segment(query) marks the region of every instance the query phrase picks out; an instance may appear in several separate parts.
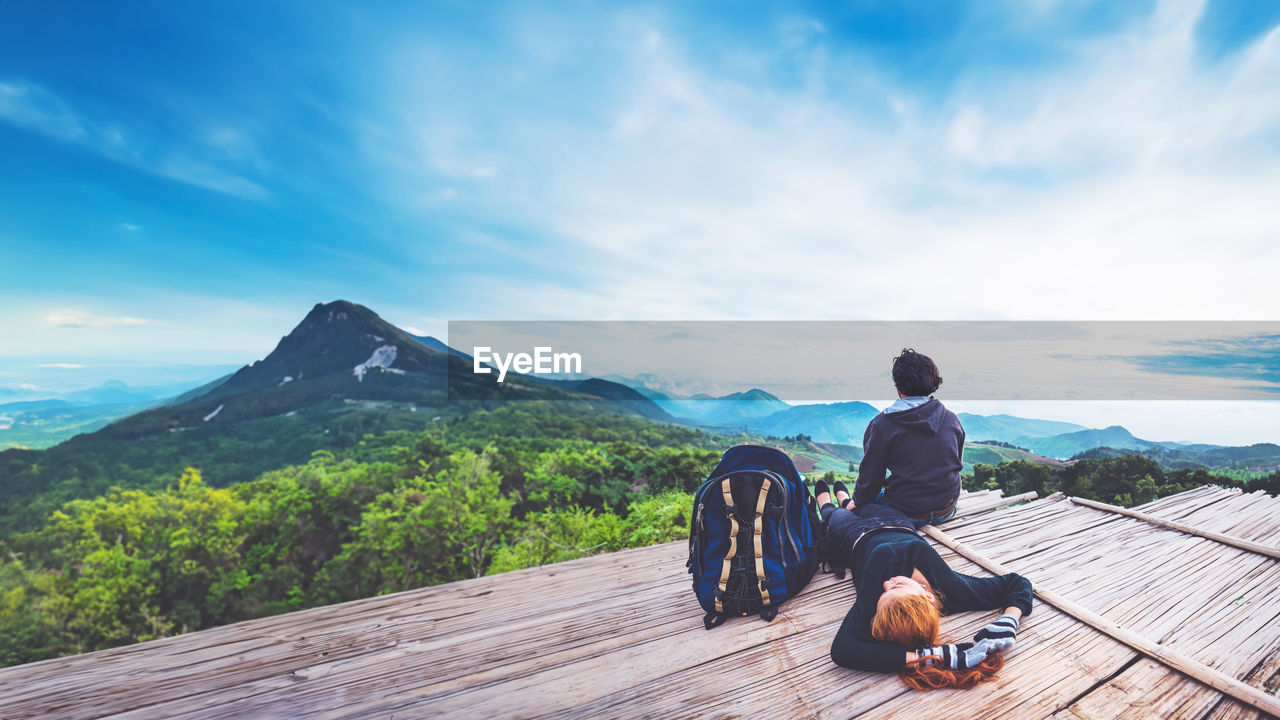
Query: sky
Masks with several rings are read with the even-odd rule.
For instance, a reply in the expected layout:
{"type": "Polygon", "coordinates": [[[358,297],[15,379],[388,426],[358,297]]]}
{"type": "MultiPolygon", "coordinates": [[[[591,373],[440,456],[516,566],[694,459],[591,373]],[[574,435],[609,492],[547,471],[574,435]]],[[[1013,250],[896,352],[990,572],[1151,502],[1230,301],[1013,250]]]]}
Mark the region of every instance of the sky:
{"type": "Polygon", "coordinates": [[[7,0],[0,11],[0,386],[72,387],[115,376],[134,382],[153,369],[189,368],[193,379],[261,357],[317,303],[342,298],[365,304],[401,327],[442,336],[450,320],[1273,320],[1280,317],[1274,274],[1280,267],[1280,92],[1280,4],[1235,1],[779,2],[730,9],[715,3],[226,2],[208,5],[7,0]]]}

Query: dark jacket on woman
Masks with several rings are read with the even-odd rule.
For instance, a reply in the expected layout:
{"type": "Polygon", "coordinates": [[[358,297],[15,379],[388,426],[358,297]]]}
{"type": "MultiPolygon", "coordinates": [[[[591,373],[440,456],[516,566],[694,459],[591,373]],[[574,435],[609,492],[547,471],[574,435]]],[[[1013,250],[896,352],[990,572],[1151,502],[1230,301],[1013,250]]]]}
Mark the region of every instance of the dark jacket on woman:
{"type": "Polygon", "coordinates": [[[945,507],[957,499],[961,486],[960,474],[965,433],[959,419],[934,397],[909,410],[881,413],[871,420],[864,434],[862,459],[853,496],[856,505],[860,507],[873,503],[882,488],[885,492],[883,501],[911,516],[921,517],[945,507]]]}
{"type": "Polygon", "coordinates": [[[992,577],[977,578],[954,572],[931,546],[911,530],[884,528],[862,535],[853,553],[853,571],[857,596],[854,604],[844,619],[831,646],[831,657],[836,664],[853,669],[881,672],[898,672],[905,666],[907,649],[894,643],[875,640],[871,634],[871,625],[885,580],[897,576],[911,576],[914,567],[919,569],[942,600],[944,613],[975,610],[1002,610],[1008,607],[1018,607],[1026,617],[1032,611],[1032,587],[1029,581],[1015,573],[992,577]]]}

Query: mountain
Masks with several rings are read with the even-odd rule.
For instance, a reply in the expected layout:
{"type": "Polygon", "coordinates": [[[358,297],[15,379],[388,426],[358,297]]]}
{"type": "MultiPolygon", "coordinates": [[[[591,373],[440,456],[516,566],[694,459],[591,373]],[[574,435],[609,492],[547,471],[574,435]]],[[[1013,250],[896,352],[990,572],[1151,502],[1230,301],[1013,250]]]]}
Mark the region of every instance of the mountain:
{"type": "Polygon", "coordinates": [[[809,435],[816,442],[842,443],[860,446],[868,423],[880,412],[877,408],[860,401],[794,406],[761,418],[754,419],[747,423],[749,430],[778,437],[793,436],[799,434],[809,435]]]}
{"type": "Polygon", "coordinates": [[[569,411],[622,413],[668,422],[674,420],[644,396],[620,384],[598,379],[552,383],[512,373],[500,384],[494,374],[475,374],[470,363],[454,354],[433,349],[359,305],[341,300],[317,305],[266,357],[164,404],[122,418],[94,432],[83,433],[45,450],[12,449],[0,452],[0,523],[16,523],[15,516],[42,517],[68,499],[101,495],[111,487],[150,488],[173,479],[187,466],[200,467],[208,484],[221,486],[254,478],[267,470],[308,461],[314,451],[350,447],[368,436],[400,430],[421,431],[433,423],[455,419],[477,410],[520,401],[549,401],[569,411]]]}
{"type": "MultiPolygon", "coordinates": [[[[138,404],[156,400],[181,391],[171,387],[167,388],[167,392],[156,387],[148,388],[132,388],[122,381],[115,380],[105,382],[95,388],[76,391],[64,394],[61,398],[75,403],[86,404],[138,404]]],[[[182,388],[189,387],[186,383],[182,388]]]]}
{"type": "Polygon", "coordinates": [[[1138,439],[1122,426],[1114,425],[1101,429],[1088,429],[1044,437],[1022,436],[1013,443],[1043,455],[1056,458],[1068,458],[1091,448],[1106,447],[1138,451],[1159,447],[1159,443],[1138,439]]]}
{"type": "Polygon", "coordinates": [[[706,424],[733,426],[745,424],[755,419],[766,417],[793,407],[770,393],[759,389],[752,389],[745,392],[734,393],[718,398],[718,405],[705,420],[706,424]]]}
{"type": "Polygon", "coordinates": [[[1030,437],[1045,437],[1086,430],[1086,427],[1074,423],[1017,417],[1008,414],[982,415],[964,412],[956,414],[965,429],[967,439],[973,441],[996,440],[1018,444],[1018,439],[1030,437]]]}
{"type": "Polygon", "coordinates": [[[118,421],[102,431],[108,434],[127,437],[278,415],[337,400],[378,400],[442,404],[445,400],[447,355],[431,350],[364,307],[344,300],[317,305],[265,358],[244,366],[216,386],[185,401],[159,407],[118,421]]]}
{"type": "Polygon", "coordinates": [[[743,392],[738,392],[719,397],[702,394],[686,397],[664,394],[648,390],[639,390],[673,416],[687,420],[699,425],[741,428],[748,420],[764,417],[785,409],[792,407],[768,392],[758,389],[753,389],[743,392]]]}
{"type": "Polygon", "coordinates": [[[493,374],[478,375],[459,354],[438,350],[389,323],[367,307],[342,300],[318,304],[265,358],[243,367],[205,392],[194,392],[185,400],[141,413],[108,426],[103,432],[120,436],[134,436],[283,415],[321,407],[349,410],[372,403],[392,403],[404,406],[442,407],[454,402],[502,402],[521,399],[570,399],[578,396],[525,376],[511,375],[501,384],[493,374]]]}
{"type": "Polygon", "coordinates": [[[194,393],[188,400],[141,413],[107,427],[106,432],[128,436],[281,415],[319,406],[339,406],[346,410],[368,403],[394,403],[409,407],[443,407],[456,402],[492,403],[519,400],[595,400],[600,409],[637,415],[663,421],[674,420],[645,397],[622,385],[603,380],[547,382],[532,376],[509,373],[504,383],[498,383],[494,374],[475,374],[468,357],[430,336],[413,336],[387,322],[367,307],[340,300],[317,305],[265,358],[245,366],[206,392],[194,393]]]}

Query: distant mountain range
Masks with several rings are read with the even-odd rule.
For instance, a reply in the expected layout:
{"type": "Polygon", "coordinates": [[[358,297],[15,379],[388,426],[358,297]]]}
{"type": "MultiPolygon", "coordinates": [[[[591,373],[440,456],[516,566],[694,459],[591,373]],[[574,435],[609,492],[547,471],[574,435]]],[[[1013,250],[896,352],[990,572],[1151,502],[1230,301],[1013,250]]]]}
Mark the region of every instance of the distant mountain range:
{"type": "MultiPolygon", "coordinates": [[[[17,400],[0,403],[0,450],[12,447],[42,448],[51,446],[80,434],[97,430],[113,421],[165,403],[205,381],[201,381],[145,386],[130,386],[118,380],[104,382],[98,387],[66,392],[42,392],[37,399],[17,400]]],[[[35,391],[6,389],[0,392],[0,398],[32,397],[35,391]]]]}
{"type": "MultiPolygon", "coordinates": [[[[654,391],[638,383],[634,387],[679,420],[715,431],[746,431],[779,437],[805,435],[817,442],[838,443],[860,446],[867,425],[881,410],[867,403],[858,401],[818,404],[792,405],[759,388],[718,397],[706,395],[682,396],[654,391]]],[[[1112,443],[1113,447],[1145,447],[1155,445],[1134,438],[1121,428],[1117,428],[1129,438],[1124,439],[1110,428],[1104,431],[1091,430],[1073,423],[1017,417],[1005,414],[987,416],[960,412],[959,416],[970,442],[993,440],[1014,444],[1044,456],[1066,458],[1088,448],[1112,443]]]]}
{"type": "Polygon", "coordinates": [[[957,416],[965,429],[967,438],[971,440],[997,440],[1023,445],[1020,441],[1025,438],[1040,438],[1086,430],[1084,426],[1067,422],[1023,418],[1005,414],[983,416],[971,413],[958,413],[957,416]]]}
{"type": "MultiPolygon", "coordinates": [[[[966,464],[1022,459],[1040,462],[1063,461],[1102,447],[1110,454],[1136,453],[1149,455],[1171,469],[1181,467],[1265,469],[1280,462],[1280,448],[1269,444],[1232,448],[1207,444],[1154,441],[1138,438],[1120,425],[1094,429],[1068,422],[1018,417],[1006,414],[988,415],[958,413],[967,437],[966,464]],[[1015,446],[1023,451],[984,444],[988,440],[1015,446]]],[[[881,410],[861,401],[794,406],[759,388],[718,397],[704,395],[683,396],[651,390],[644,385],[657,379],[650,375],[633,378],[612,378],[631,385],[680,421],[720,433],[749,432],[780,438],[806,436],[816,443],[832,443],[860,448],[867,423],[881,410]]]]}

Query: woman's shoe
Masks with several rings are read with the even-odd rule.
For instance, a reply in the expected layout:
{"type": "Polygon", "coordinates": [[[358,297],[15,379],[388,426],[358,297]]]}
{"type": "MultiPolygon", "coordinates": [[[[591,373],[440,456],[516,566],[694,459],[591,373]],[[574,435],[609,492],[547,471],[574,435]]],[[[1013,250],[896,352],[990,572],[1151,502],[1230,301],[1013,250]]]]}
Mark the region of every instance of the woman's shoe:
{"type": "Polygon", "coordinates": [[[851,498],[842,501],[838,498],[838,494],[843,492],[846,496],[850,496],[848,489],[842,481],[835,481],[833,488],[833,501],[840,507],[845,508],[851,498]]]}

